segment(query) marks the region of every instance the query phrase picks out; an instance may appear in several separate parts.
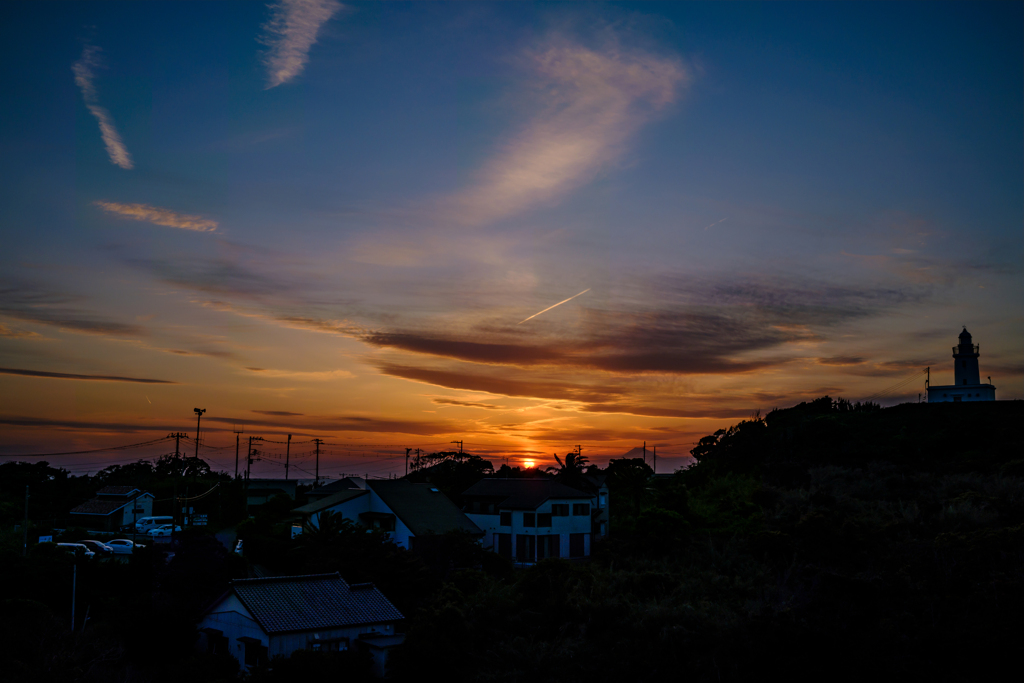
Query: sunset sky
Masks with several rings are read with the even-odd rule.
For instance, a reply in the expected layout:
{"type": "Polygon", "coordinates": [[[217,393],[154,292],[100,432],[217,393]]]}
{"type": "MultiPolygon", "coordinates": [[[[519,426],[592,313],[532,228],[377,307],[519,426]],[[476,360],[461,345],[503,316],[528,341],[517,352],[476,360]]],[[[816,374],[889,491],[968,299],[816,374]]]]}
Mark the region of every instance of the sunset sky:
{"type": "MultiPolygon", "coordinates": [[[[1020,3],[798,3],[345,3],[311,0],[273,3],[2,3],[0,15],[4,62],[0,84],[0,454],[71,452],[148,441],[178,430],[195,434],[194,406],[203,408],[204,452],[217,467],[234,470],[234,429],[278,441],[293,433],[293,456],[309,472],[312,437],[325,439],[321,474],[399,472],[408,446],[434,452],[462,439],[467,450],[513,465],[531,457],[544,466],[577,446],[600,464],[647,441],[672,468],[697,438],[747,417],[827,394],[862,401],[910,377],[912,382],[877,399],[885,405],[919,398],[927,365],[936,384],[952,381],[951,347],[965,324],[981,348],[981,375],[991,375],[999,399],[1024,399],[1024,12],[1020,3]]],[[[167,442],[143,449],[46,458],[77,473],[169,451],[167,442]]],[[[253,476],[280,476],[283,444],[268,444],[253,476]]]]}

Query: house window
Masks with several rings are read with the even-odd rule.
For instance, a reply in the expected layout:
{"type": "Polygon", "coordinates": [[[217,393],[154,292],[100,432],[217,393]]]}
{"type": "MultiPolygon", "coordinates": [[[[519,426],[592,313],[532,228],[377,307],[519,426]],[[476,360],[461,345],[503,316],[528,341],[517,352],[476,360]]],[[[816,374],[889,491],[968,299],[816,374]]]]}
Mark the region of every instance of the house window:
{"type": "Polygon", "coordinates": [[[537,527],[552,527],[552,513],[537,513],[537,527]]]}
{"type": "Polygon", "coordinates": [[[578,503],[573,505],[573,516],[588,516],[590,513],[590,507],[589,503],[578,503]]]}
{"type": "Polygon", "coordinates": [[[607,505],[607,494],[602,491],[599,495],[599,501],[598,506],[601,508],[605,508],[607,505]]]}
{"type": "Polygon", "coordinates": [[[238,639],[243,643],[244,651],[244,664],[248,667],[253,667],[265,662],[267,659],[267,649],[259,640],[249,637],[244,636],[238,639]]]}
{"type": "Polygon", "coordinates": [[[504,511],[500,513],[500,518],[499,520],[500,526],[511,526],[512,522],[512,516],[510,511],[504,511]]]}
{"type": "Polygon", "coordinates": [[[530,562],[534,562],[536,557],[536,537],[531,535],[516,535],[516,561],[525,563],[530,562]]]}
{"type": "Polygon", "coordinates": [[[554,504],[551,507],[553,517],[554,516],[569,516],[569,504],[554,504]]]}
{"type": "Polygon", "coordinates": [[[581,533],[577,533],[575,534],[570,534],[569,545],[569,556],[572,558],[584,557],[585,553],[585,534],[581,533]]]}
{"type": "Polygon", "coordinates": [[[512,547],[511,534],[495,534],[495,546],[499,555],[500,556],[508,559],[512,559],[512,547]]]}
{"type": "Polygon", "coordinates": [[[309,649],[313,651],[324,652],[332,652],[347,651],[349,648],[349,638],[339,638],[330,640],[317,640],[311,641],[309,649]]]}
{"type": "Polygon", "coordinates": [[[547,558],[556,558],[560,557],[560,535],[545,535],[537,537],[537,557],[538,561],[547,558]]]}
{"type": "Polygon", "coordinates": [[[523,527],[536,527],[536,517],[535,513],[523,513],[523,527]]]}

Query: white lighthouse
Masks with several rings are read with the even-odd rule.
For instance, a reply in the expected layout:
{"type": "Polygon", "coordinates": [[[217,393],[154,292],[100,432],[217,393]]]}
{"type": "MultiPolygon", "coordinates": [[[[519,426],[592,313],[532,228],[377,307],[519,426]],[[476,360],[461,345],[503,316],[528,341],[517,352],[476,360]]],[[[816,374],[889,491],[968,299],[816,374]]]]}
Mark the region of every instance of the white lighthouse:
{"type": "Polygon", "coordinates": [[[979,357],[979,345],[972,344],[972,337],[965,327],[959,336],[959,344],[953,348],[955,384],[940,386],[928,386],[928,403],[941,402],[990,401],[995,401],[995,387],[990,383],[983,384],[980,382],[979,357]]]}

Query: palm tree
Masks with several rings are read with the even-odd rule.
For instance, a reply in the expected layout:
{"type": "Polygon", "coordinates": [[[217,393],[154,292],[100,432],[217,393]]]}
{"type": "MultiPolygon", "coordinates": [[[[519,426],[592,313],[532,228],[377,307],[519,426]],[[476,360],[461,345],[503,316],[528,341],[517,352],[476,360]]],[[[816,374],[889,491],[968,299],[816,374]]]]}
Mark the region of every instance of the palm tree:
{"type": "Polygon", "coordinates": [[[553,454],[558,466],[549,466],[546,471],[554,473],[555,479],[569,486],[587,491],[590,484],[584,476],[586,468],[589,463],[588,459],[579,452],[570,452],[565,457],[564,462],[557,454],[553,454]]]}
{"type": "Polygon", "coordinates": [[[313,525],[311,518],[304,521],[300,545],[307,546],[323,545],[329,543],[343,533],[353,531],[355,526],[351,521],[330,510],[325,510],[319,514],[318,525],[313,525]]]}

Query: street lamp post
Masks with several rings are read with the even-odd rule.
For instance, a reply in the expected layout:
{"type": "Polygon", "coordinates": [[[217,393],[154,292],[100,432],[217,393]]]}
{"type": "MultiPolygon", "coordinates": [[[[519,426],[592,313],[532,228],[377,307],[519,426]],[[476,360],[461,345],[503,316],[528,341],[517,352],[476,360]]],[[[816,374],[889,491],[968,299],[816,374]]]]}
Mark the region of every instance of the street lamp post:
{"type": "Polygon", "coordinates": [[[207,411],[204,409],[194,408],[194,411],[197,415],[197,432],[195,448],[195,457],[198,458],[198,452],[200,433],[200,428],[201,416],[207,411]]]}

